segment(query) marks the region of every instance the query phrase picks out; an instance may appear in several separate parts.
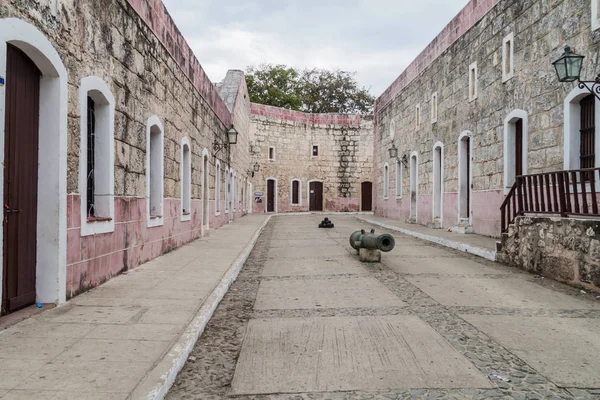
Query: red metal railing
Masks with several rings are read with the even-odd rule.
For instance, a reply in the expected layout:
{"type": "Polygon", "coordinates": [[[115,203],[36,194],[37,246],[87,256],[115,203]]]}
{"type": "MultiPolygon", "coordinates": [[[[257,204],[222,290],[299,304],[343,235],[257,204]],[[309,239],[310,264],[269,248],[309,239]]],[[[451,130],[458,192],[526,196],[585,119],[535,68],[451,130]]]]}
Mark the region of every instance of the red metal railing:
{"type": "Polygon", "coordinates": [[[600,177],[600,168],[586,169],[554,172],[519,176],[516,177],[516,181],[506,197],[501,207],[501,220],[502,232],[506,232],[510,224],[514,222],[515,218],[527,214],[550,214],[564,216],[598,216],[598,194],[596,187],[600,177]]]}

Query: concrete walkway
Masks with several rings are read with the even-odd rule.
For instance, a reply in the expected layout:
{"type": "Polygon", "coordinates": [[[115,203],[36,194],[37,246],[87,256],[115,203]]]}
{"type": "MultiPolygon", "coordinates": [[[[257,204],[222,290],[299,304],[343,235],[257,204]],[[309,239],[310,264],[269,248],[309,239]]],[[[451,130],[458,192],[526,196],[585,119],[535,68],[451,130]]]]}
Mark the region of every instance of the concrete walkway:
{"type": "Polygon", "coordinates": [[[163,397],[179,371],[215,309],[246,260],[268,218],[262,214],[255,214],[243,218],[218,230],[210,232],[210,236],[196,241],[113,279],[100,287],[75,298],[65,305],[48,311],[0,332],[0,396],[1,400],[26,399],[151,399],[163,397]]]}
{"type": "Polygon", "coordinates": [[[359,227],[370,228],[368,224],[358,223],[354,216],[331,215],[335,229],[317,229],[321,215],[275,216],[264,230],[240,275],[218,308],[168,395],[168,400],[237,398],[247,400],[402,399],[470,400],[489,399],[598,399],[600,395],[600,299],[549,280],[542,280],[516,269],[394,232],[397,246],[392,252],[384,253],[380,264],[361,264],[348,242],[349,235],[359,227]]]}
{"type": "Polygon", "coordinates": [[[454,249],[462,251],[482,257],[492,261],[496,261],[496,243],[500,240],[494,238],[473,234],[462,234],[453,232],[449,232],[443,229],[432,229],[422,225],[414,224],[408,224],[401,221],[383,217],[371,215],[372,216],[357,216],[358,219],[381,227],[399,232],[424,240],[432,242],[454,249]]]}

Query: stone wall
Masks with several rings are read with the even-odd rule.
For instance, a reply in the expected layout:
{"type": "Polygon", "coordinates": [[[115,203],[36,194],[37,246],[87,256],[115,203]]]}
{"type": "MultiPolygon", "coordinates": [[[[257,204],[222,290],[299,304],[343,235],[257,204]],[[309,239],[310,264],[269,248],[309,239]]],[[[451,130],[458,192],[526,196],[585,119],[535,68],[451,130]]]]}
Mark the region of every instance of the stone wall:
{"type": "Polygon", "coordinates": [[[372,181],[372,160],[373,148],[372,123],[355,115],[319,114],[309,114],[256,104],[252,104],[251,136],[255,141],[254,161],[260,165],[260,171],[255,176],[255,191],[264,193],[263,202],[253,205],[255,212],[264,212],[266,208],[267,187],[266,180],[271,177],[277,180],[277,212],[297,212],[309,210],[309,181],[323,181],[323,211],[361,211],[361,182],[372,181]],[[291,205],[291,179],[300,179],[300,205],[291,205]],[[273,147],[275,152],[274,160],[269,160],[269,147],[273,147]],[[312,157],[312,145],[318,146],[318,156],[312,157]]]}
{"type": "Polygon", "coordinates": [[[399,156],[418,154],[418,223],[429,224],[433,219],[433,147],[439,141],[443,146],[443,204],[442,224],[445,229],[458,224],[459,183],[459,136],[468,131],[472,136],[472,163],[471,224],[476,233],[492,236],[500,236],[500,206],[510,182],[504,182],[504,168],[512,150],[505,152],[504,143],[507,134],[505,120],[517,110],[521,110],[527,120],[524,127],[527,146],[525,174],[573,168],[565,159],[563,144],[565,98],[577,91],[574,84],[559,84],[551,63],[562,54],[564,44],[569,43],[587,58],[582,76],[595,77],[600,32],[591,30],[591,1],[541,0],[473,0],[465,8],[377,100],[375,122],[375,159],[376,213],[401,220],[410,219],[409,168],[403,170],[403,197],[395,197],[395,162],[389,159],[388,150],[394,144],[399,150],[399,156]],[[503,39],[513,33],[514,76],[507,80],[503,79],[503,39]],[[476,61],[478,72],[478,91],[476,99],[469,101],[469,68],[476,61]],[[383,169],[386,162],[390,164],[390,196],[386,201],[383,197],[383,169]],[[432,96],[436,92],[438,100],[437,122],[432,119],[432,96]],[[416,106],[420,104],[421,124],[416,126],[416,106]]]}
{"type": "MultiPolygon", "coordinates": [[[[215,228],[227,222],[228,216],[215,215],[215,160],[237,172],[239,199],[250,168],[249,143],[249,102],[243,77],[237,79],[238,87],[229,108],[221,98],[216,87],[208,78],[160,1],[148,0],[82,0],[78,1],[34,0],[0,2],[0,19],[17,18],[34,26],[47,38],[58,53],[68,72],[67,206],[65,216],[67,231],[67,265],[60,267],[66,269],[68,298],[103,282],[116,274],[163,254],[208,232],[202,225],[202,214],[208,211],[210,228],[215,228]],[[79,173],[80,141],[81,136],[80,119],[79,88],[82,77],[97,76],[105,82],[115,99],[114,154],[114,183],[115,225],[114,232],[84,237],[81,232],[79,173]],[[151,116],[157,116],[164,126],[164,224],[149,229],[146,214],[146,123],[151,116]],[[188,136],[191,146],[191,221],[181,220],[180,178],[181,140],[188,136]],[[213,141],[222,143],[227,140],[226,131],[233,126],[239,131],[238,147],[214,154],[213,141]],[[209,152],[209,181],[202,180],[202,154],[209,152]],[[209,212],[202,204],[203,192],[209,196],[209,212]]],[[[231,218],[239,217],[247,213],[246,206],[237,206],[231,218]]],[[[222,191],[226,187],[222,173],[222,191]]]]}
{"type": "Polygon", "coordinates": [[[600,221],[566,218],[518,217],[502,240],[502,250],[499,254],[499,261],[559,281],[589,289],[600,291],[600,221]]]}

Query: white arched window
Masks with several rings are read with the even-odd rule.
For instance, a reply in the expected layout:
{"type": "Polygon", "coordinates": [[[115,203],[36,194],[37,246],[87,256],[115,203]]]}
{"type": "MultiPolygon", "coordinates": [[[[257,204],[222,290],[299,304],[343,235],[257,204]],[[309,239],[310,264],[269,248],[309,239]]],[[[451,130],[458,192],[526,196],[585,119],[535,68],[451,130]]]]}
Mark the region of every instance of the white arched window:
{"type": "Polygon", "coordinates": [[[383,195],[384,199],[387,199],[389,195],[389,167],[387,163],[385,163],[383,171],[383,195]]]}
{"type": "Polygon", "coordinates": [[[517,176],[527,174],[528,164],[528,116],[526,111],[522,110],[514,110],[504,119],[504,193],[507,194],[514,184],[517,176]]]}
{"type": "Polygon", "coordinates": [[[215,178],[215,215],[220,215],[221,205],[220,205],[221,183],[221,168],[220,161],[218,160],[216,161],[215,178]]]}
{"type": "Polygon", "coordinates": [[[396,197],[401,199],[402,195],[402,180],[403,166],[401,161],[400,160],[396,160],[396,197]]]}
{"type": "Polygon", "coordinates": [[[161,226],[164,222],[163,214],[164,208],[164,203],[163,199],[164,193],[164,128],[160,120],[157,116],[153,116],[147,121],[146,142],[146,181],[147,211],[148,227],[161,226]]]}
{"type": "Polygon", "coordinates": [[[225,212],[228,212],[229,210],[230,189],[230,187],[229,168],[227,167],[226,166],[225,173],[225,186],[224,190],[225,208],[225,212]]]}
{"type": "Polygon", "coordinates": [[[114,228],[114,134],[115,100],[107,85],[101,78],[93,76],[81,79],[79,94],[80,112],[80,132],[79,186],[81,197],[81,236],[113,232],[114,228]]]}
{"type": "Polygon", "coordinates": [[[588,168],[593,168],[600,165],[600,138],[598,138],[598,127],[600,127],[600,102],[585,89],[574,88],[564,101],[564,169],[568,170],[588,168]]]}
{"type": "Polygon", "coordinates": [[[191,151],[189,138],[183,137],[181,144],[181,158],[180,171],[181,193],[181,221],[187,221],[191,220],[191,151]]]}

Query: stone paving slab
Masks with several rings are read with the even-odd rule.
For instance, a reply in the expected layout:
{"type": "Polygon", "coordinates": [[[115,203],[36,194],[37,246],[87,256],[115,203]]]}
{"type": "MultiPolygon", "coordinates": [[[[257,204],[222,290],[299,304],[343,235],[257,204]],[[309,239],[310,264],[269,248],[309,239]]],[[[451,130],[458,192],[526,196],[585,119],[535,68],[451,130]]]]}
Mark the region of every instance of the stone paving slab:
{"type": "Polygon", "coordinates": [[[348,251],[345,249],[337,246],[334,241],[334,246],[325,244],[326,245],[317,245],[310,247],[290,247],[286,248],[282,247],[274,248],[270,248],[268,252],[268,258],[285,258],[289,259],[293,258],[302,259],[308,259],[343,256],[348,255],[348,251]]]}
{"type": "Polygon", "coordinates": [[[455,306],[523,308],[556,309],[588,309],[595,308],[593,304],[541,286],[523,279],[514,277],[506,278],[486,278],[470,276],[454,277],[431,277],[407,276],[406,279],[437,301],[446,306],[455,306]]]}
{"type": "Polygon", "coordinates": [[[290,393],[357,390],[384,390],[402,388],[430,388],[491,387],[489,380],[453,348],[434,330],[415,316],[382,316],[378,317],[343,317],[298,319],[294,318],[251,320],[239,359],[232,385],[232,394],[247,394],[290,393]]]}
{"type": "Polygon", "coordinates": [[[467,321],[517,355],[561,387],[600,388],[600,319],[560,318],[509,316],[470,315],[460,315],[467,321]]]}
{"type": "Polygon", "coordinates": [[[450,257],[438,258],[426,258],[406,257],[400,256],[386,258],[385,263],[388,267],[400,274],[462,274],[473,275],[496,274],[512,274],[506,267],[491,267],[473,260],[466,258],[458,257],[454,258],[450,257]]]}
{"type": "Polygon", "coordinates": [[[272,259],[268,260],[264,263],[263,276],[300,276],[323,275],[348,274],[357,274],[366,273],[360,262],[349,257],[332,257],[325,260],[307,260],[301,259],[297,260],[277,259],[272,259]]]}
{"type": "Polygon", "coordinates": [[[374,278],[368,277],[366,278],[337,278],[307,281],[303,280],[292,280],[262,281],[260,285],[254,308],[258,310],[277,309],[300,309],[370,307],[393,306],[403,306],[407,305],[400,300],[388,289],[374,278]]]}
{"type": "Polygon", "coordinates": [[[204,239],[195,241],[126,273],[87,293],[81,295],[64,305],[47,311],[0,332],[0,399],[70,399],[149,399],[162,398],[187,356],[189,350],[244,262],[269,217],[254,213],[211,233],[210,242],[204,239]]]}

